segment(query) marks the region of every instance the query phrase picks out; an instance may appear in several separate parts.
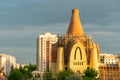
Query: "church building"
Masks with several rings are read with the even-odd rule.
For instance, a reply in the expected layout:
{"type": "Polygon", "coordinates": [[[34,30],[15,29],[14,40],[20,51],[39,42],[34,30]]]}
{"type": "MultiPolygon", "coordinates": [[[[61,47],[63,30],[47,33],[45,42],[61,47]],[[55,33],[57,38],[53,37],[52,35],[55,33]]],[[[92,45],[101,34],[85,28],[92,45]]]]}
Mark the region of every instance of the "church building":
{"type": "Polygon", "coordinates": [[[100,50],[98,44],[95,43],[91,38],[92,37],[90,37],[84,33],[81,22],[79,16],[79,10],[77,9],[73,9],[72,12],[72,14],[69,26],[67,31],[65,35],[59,36],[58,41],[57,43],[52,46],[52,62],[51,66],[52,66],[51,70],[54,75],[60,72],[61,71],[65,70],[70,69],[74,72],[78,74],[82,74],[84,70],[85,70],[89,67],[93,68],[97,70],[98,70],[99,65],[100,61],[100,50]]]}

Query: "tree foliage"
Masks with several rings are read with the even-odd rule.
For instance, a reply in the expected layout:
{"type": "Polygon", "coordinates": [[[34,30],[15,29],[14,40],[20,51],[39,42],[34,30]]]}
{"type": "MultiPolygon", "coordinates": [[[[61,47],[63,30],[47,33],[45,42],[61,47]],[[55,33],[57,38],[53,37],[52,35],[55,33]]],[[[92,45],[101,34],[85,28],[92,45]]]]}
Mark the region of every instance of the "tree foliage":
{"type": "Polygon", "coordinates": [[[19,80],[23,79],[24,76],[23,75],[18,69],[13,69],[10,73],[8,77],[8,80],[19,80]]]}
{"type": "Polygon", "coordinates": [[[52,71],[46,70],[43,74],[43,79],[46,80],[53,80],[52,76],[53,76],[51,72],[52,71]]]}
{"type": "Polygon", "coordinates": [[[98,73],[95,69],[91,68],[87,68],[84,72],[85,76],[84,77],[88,78],[86,77],[91,78],[97,78],[95,77],[99,74],[98,73]]]}
{"type": "Polygon", "coordinates": [[[72,74],[68,76],[67,76],[65,80],[83,80],[81,76],[76,74],[72,74]]]}
{"type": "Polygon", "coordinates": [[[83,79],[84,80],[99,80],[96,78],[92,78],[84,76],[83,79]]]}
{"type": "Polygon", "coordinates": [[[29,65],[25,65],[24,67],[20,67],[19,69],[25,77],[31,78],[32,76],[32,71],[36,70],[36,65],[33,64],[32,66],[31,62],[29,65]]]}
{"type": "Polygon", "coordinates": [[[74,72],[68,69],[69,70],[66,70],[59,72],[57,76],[57,80],[65,80],[65,78],[72,74],[74,74],[74,72]]]}
{"type": "Polygon", "coordinates": [[[24,67],[20,67],[19,69],[11,69],[11,71],[9,75],[9,80],[19,80],[19,79],[11,79],[12,76],[14,76],[15,78],[20,75],[19,74],[21,75],[22,74],[24,78],[27,78],[27,79],[32,77],[32,71],[36,70],[36,65],[33,64],[25,65],[24,67]],[[18,74],[18,73],[20,73],[18,74]],[[16,73],[16,74],[15,74],[16,73]]]}

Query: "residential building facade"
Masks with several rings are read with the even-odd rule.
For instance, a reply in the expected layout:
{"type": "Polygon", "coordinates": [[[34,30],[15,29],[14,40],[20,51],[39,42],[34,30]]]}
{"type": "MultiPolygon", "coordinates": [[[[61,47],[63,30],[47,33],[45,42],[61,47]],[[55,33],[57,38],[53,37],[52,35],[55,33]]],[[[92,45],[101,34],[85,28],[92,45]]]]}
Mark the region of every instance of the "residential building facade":
{"type": "Polygon", "coordinates": [[[37,40],[37,61],[36,59],[37,65],[37,70],[41,72],[43,72],[48,69],[50,69],[51,65],[51,48],[52,44],[56,43],[57,41],[57,35],[54,35],[48,32],[43,35],[39,35],[39,36],[37,40]]]}
{"type": "Polygon", "coordinates": [[[3,73],[4,71],[5,75],[9,75],[9,74],[11,70],[11,68],[15,68],[16,66],[16,58],[13,56],[5,54],[0,54],[0,69],[3,69],[3,73]]]}
{"type": "Polygon", "coordinates": [[[120,55],[108,54],[104,53],[106,54],[101,54],[100,57],[101,65],[100,63],[99,70],[99,80],[120,80],[120,55]]]}
{"type": "Polygon", "coordinates": [[[104,53],[105,54],[100,54],[100,59],[101,63],[108,64],[117,64],[117,63],[119,60],[119,55],[116,55],[104,53]]]}

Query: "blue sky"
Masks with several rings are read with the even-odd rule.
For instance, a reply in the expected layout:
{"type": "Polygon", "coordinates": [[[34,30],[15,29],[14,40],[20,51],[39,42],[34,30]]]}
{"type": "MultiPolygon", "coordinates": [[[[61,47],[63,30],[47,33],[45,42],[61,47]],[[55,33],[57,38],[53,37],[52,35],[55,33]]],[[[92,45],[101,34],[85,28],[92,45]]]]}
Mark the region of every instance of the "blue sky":
{"type": "Polygon", "coordinates": [[[77,8],[80,10],[80,14],[81,20],[85,34],[91,35],[95,42],[99,44],[101,52],[115,53],[116,54],[120,53],[120,36],[119,38],[120,30],[120,4],[119,6],[120,0],[70,0],[18,0],[0,0],[0,53],[6,53],[11,55],[16,56],[18,64],[19,63],[35,63],[36,59],[36,41],[37,37],[41,34],[43,34],[46,32],[50,32],[56,34],[65,34],[67,30],[71,16],[71,13],[72,9],[77,8]]]}

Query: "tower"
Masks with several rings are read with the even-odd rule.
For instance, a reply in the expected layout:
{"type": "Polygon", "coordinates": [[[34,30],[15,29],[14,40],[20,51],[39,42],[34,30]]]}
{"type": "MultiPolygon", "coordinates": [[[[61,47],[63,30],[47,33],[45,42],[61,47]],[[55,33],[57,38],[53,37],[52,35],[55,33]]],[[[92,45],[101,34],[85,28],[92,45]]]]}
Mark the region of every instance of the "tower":
{"type": "Polygon", "coordinates": [[[78,74],[82,74],[85,69],[86,71],[87,67],[95,68],[97,70],[99,65],[100,57],[99,59],[100,55],[99,57],[100,52],[99,47],[89,36],[84,33],[81,22],[79,16],[79,10],[77,9],[73,9],[72,12],[72,14],[69,26],[67,31],[65,35],[61,36],[58,38],[58,42],[52,46],[52,67],[55,67],[51,69],[53,70],[52,71],[55,76],[56,74],[60,72],[58,71],[70,69],[74,72],[78,74]]]}
{"type": "Polygon", "coordinates": [[[68,28],[67,34],[73,36],[79,36],[84,35],[83,28],[82,30],[82,26],[79,16],[79,10],[77,9],[73,9],[72,12],[71,20],[68,28]]]}
{"type": "Polygon", "coordinates": [[[45,72],[43,71],[48,70],[51,68],[51,48],[52,44],[56,43],[57,41],[57,35],[53,35],[53,34],[46,32],[48,33],[43,34],[45,35],[40,35],[37,40],[37,54],[36,58],[38,59],[36,59],[37,65],[37,70],[41,72],[45,72]]]}

